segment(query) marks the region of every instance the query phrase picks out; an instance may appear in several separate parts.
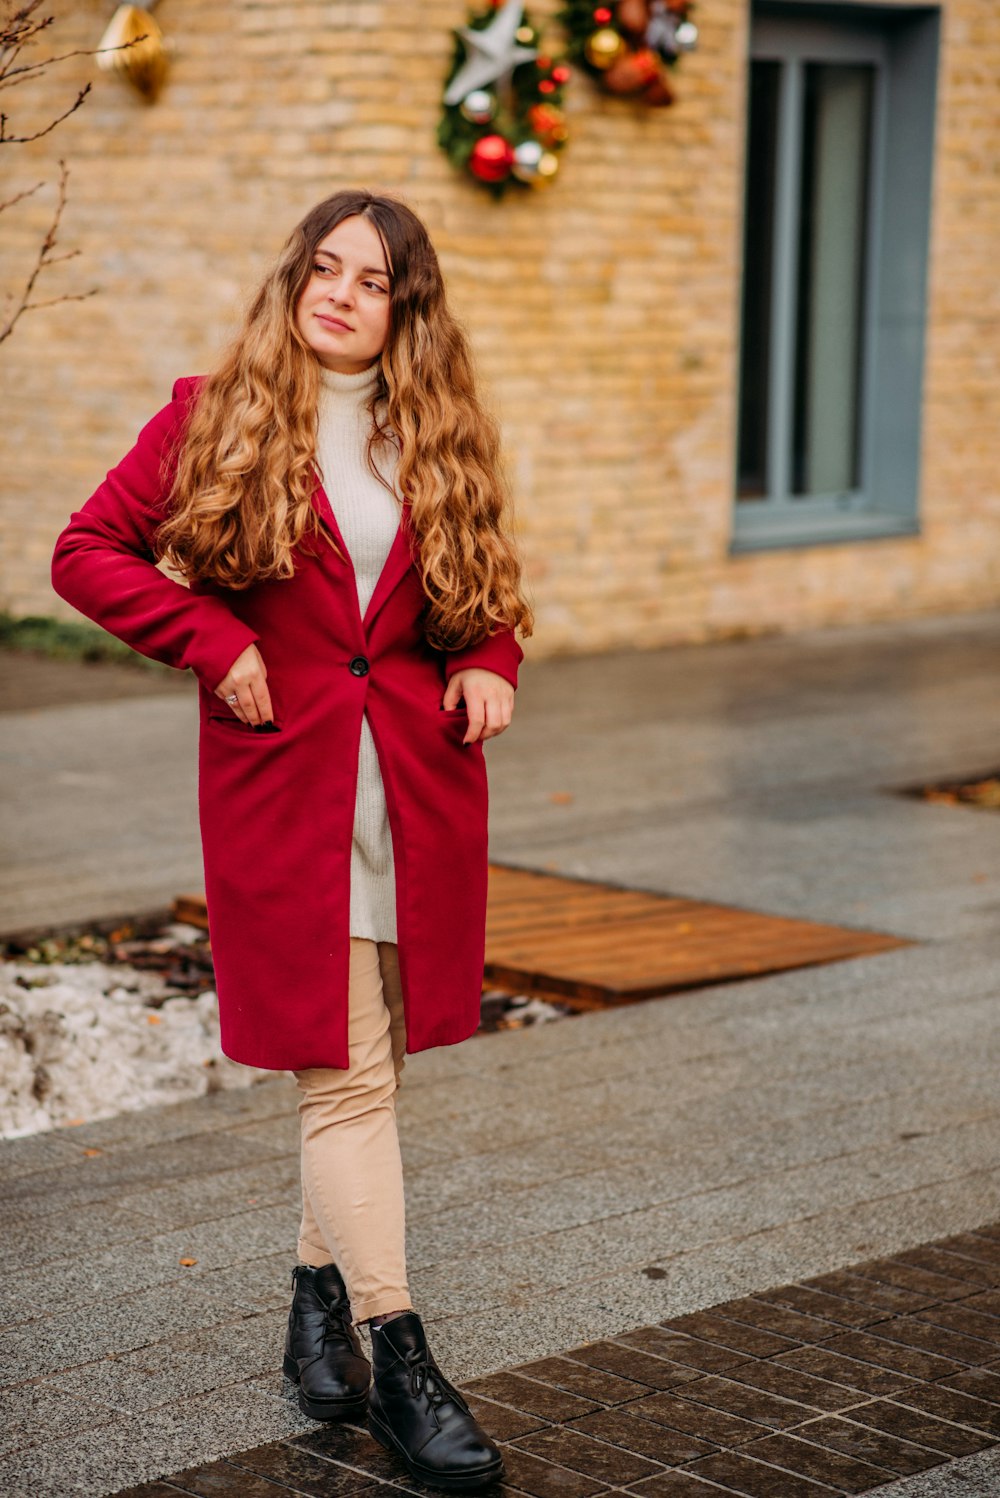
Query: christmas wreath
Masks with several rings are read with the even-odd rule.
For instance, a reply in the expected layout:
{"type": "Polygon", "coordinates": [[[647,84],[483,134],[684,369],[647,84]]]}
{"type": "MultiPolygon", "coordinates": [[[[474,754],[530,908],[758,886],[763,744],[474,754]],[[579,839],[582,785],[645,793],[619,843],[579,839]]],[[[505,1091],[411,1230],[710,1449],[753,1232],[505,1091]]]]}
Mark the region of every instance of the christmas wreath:
{"type": "Polygon", "coordinates": [[[568,0],[559,16],[569,36],[569,55],[615,94],[638,96],[649,105],[664,106],[674,101],[667,69],[676,63],[680,54],[697,47],[698,29],[689,18],[693,0],[620,0],[614,4],[595,4],[593,0],[568,0]]]}
{"type": "Polygon", "coordinates": [[[559,169],[558,153],[568,134],[561,106],[563,89],[570,76],[569,67],[539,51],[540,36],[518,0],[499,1],[471,13],[466,26],[455,31],[455,54],[444,92],[438,142],[456,168],[467,171],[499,197],[509,186],[540,187],[551,181],[559,169]]]}

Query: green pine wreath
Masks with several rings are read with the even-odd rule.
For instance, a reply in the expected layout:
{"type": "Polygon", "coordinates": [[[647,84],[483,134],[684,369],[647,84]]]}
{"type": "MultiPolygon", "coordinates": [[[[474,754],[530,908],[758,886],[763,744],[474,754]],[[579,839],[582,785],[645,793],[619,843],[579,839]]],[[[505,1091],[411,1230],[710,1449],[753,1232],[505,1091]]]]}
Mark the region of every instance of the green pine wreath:
{"type": "MultiPolygon", "coordinates": [[[[467,173],[499,198],[511,187],[527,189],[543,187],[555,178],[559,165],[557,153],[564,147],[568,133],[562,109],[563,93],[571,72],[565,62],[540,51],[541,34],[520,6],[516,6],[520,22],[515,33],[518,48],[537,54],[513,67],[505,76],[478,85],[450,103],[445,101],[450,89],[469,62],[470,50],[458,29],[453,33],[456,46],[442,96],[442,113],[437,134],[438,143],[456,169],[467,173]]],[[[499,13],[509,7],[513,0],[470,11],[467,24],[468,31],[484,32],[498,23],[499,13]]]]}

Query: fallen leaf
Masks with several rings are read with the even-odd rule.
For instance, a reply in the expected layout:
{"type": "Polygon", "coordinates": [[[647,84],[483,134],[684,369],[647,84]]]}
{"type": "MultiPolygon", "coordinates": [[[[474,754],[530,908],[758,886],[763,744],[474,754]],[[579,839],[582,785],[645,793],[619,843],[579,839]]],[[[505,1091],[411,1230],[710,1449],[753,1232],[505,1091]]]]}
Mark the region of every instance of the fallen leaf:
{"type": "Polygon", "coordinates": [[[191,1267],[196,1265],[198,1261],[193,1258],[183,1257],[178,1260],[180,1266],[187,1267],[191,1267]]]}
{"type": "Polygon", "coordinates": [[[550,801],[554,804],[561,805],[566,805],[571,804],[574,800],[574,793],[568,792],[552,792],[549,797],[550,801]]]}
{"type": "Polygon", "coordinates": [[[84,1157],[94,1157],[99,1156],[104,1152],[98,1148],[88,1148],[83,1151],[84,1157]]]}
{"type": "Polygon", "coordinates": [[[156,1025],[162,1023],[162,1017],[157,1014],[151,1014],[147,1016],[147,1024],[156,1025]]]}

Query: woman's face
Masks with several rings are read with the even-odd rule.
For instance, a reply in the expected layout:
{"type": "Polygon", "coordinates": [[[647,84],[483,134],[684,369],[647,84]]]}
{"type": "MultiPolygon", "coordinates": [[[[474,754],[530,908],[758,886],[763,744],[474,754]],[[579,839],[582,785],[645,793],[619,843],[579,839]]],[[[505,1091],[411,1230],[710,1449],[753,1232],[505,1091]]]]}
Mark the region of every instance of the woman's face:
{"type": "Polygon", "coordinates": [[[319,244],[313,258],[312,273],[295,309],[296,327],[325,368],[344,373],[357,373],[372,364],[382,352],[388,335],[391,279],[381,241],[371,221],[359,215],[342,220],[319,244]]]}

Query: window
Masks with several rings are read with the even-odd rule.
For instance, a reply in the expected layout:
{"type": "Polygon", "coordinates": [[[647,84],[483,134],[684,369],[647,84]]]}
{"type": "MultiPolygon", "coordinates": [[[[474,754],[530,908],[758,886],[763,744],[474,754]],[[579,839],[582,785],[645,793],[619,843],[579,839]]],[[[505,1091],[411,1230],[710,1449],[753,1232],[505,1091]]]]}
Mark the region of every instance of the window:
{"type": "Polygon", "coordinates": [[[748,96],[735,528],[735,550],[907,532],[916,530],[923,340],[938,19],[937,7],[802,4],[792,0],[762,0],[754,8],[748,96]]]}

